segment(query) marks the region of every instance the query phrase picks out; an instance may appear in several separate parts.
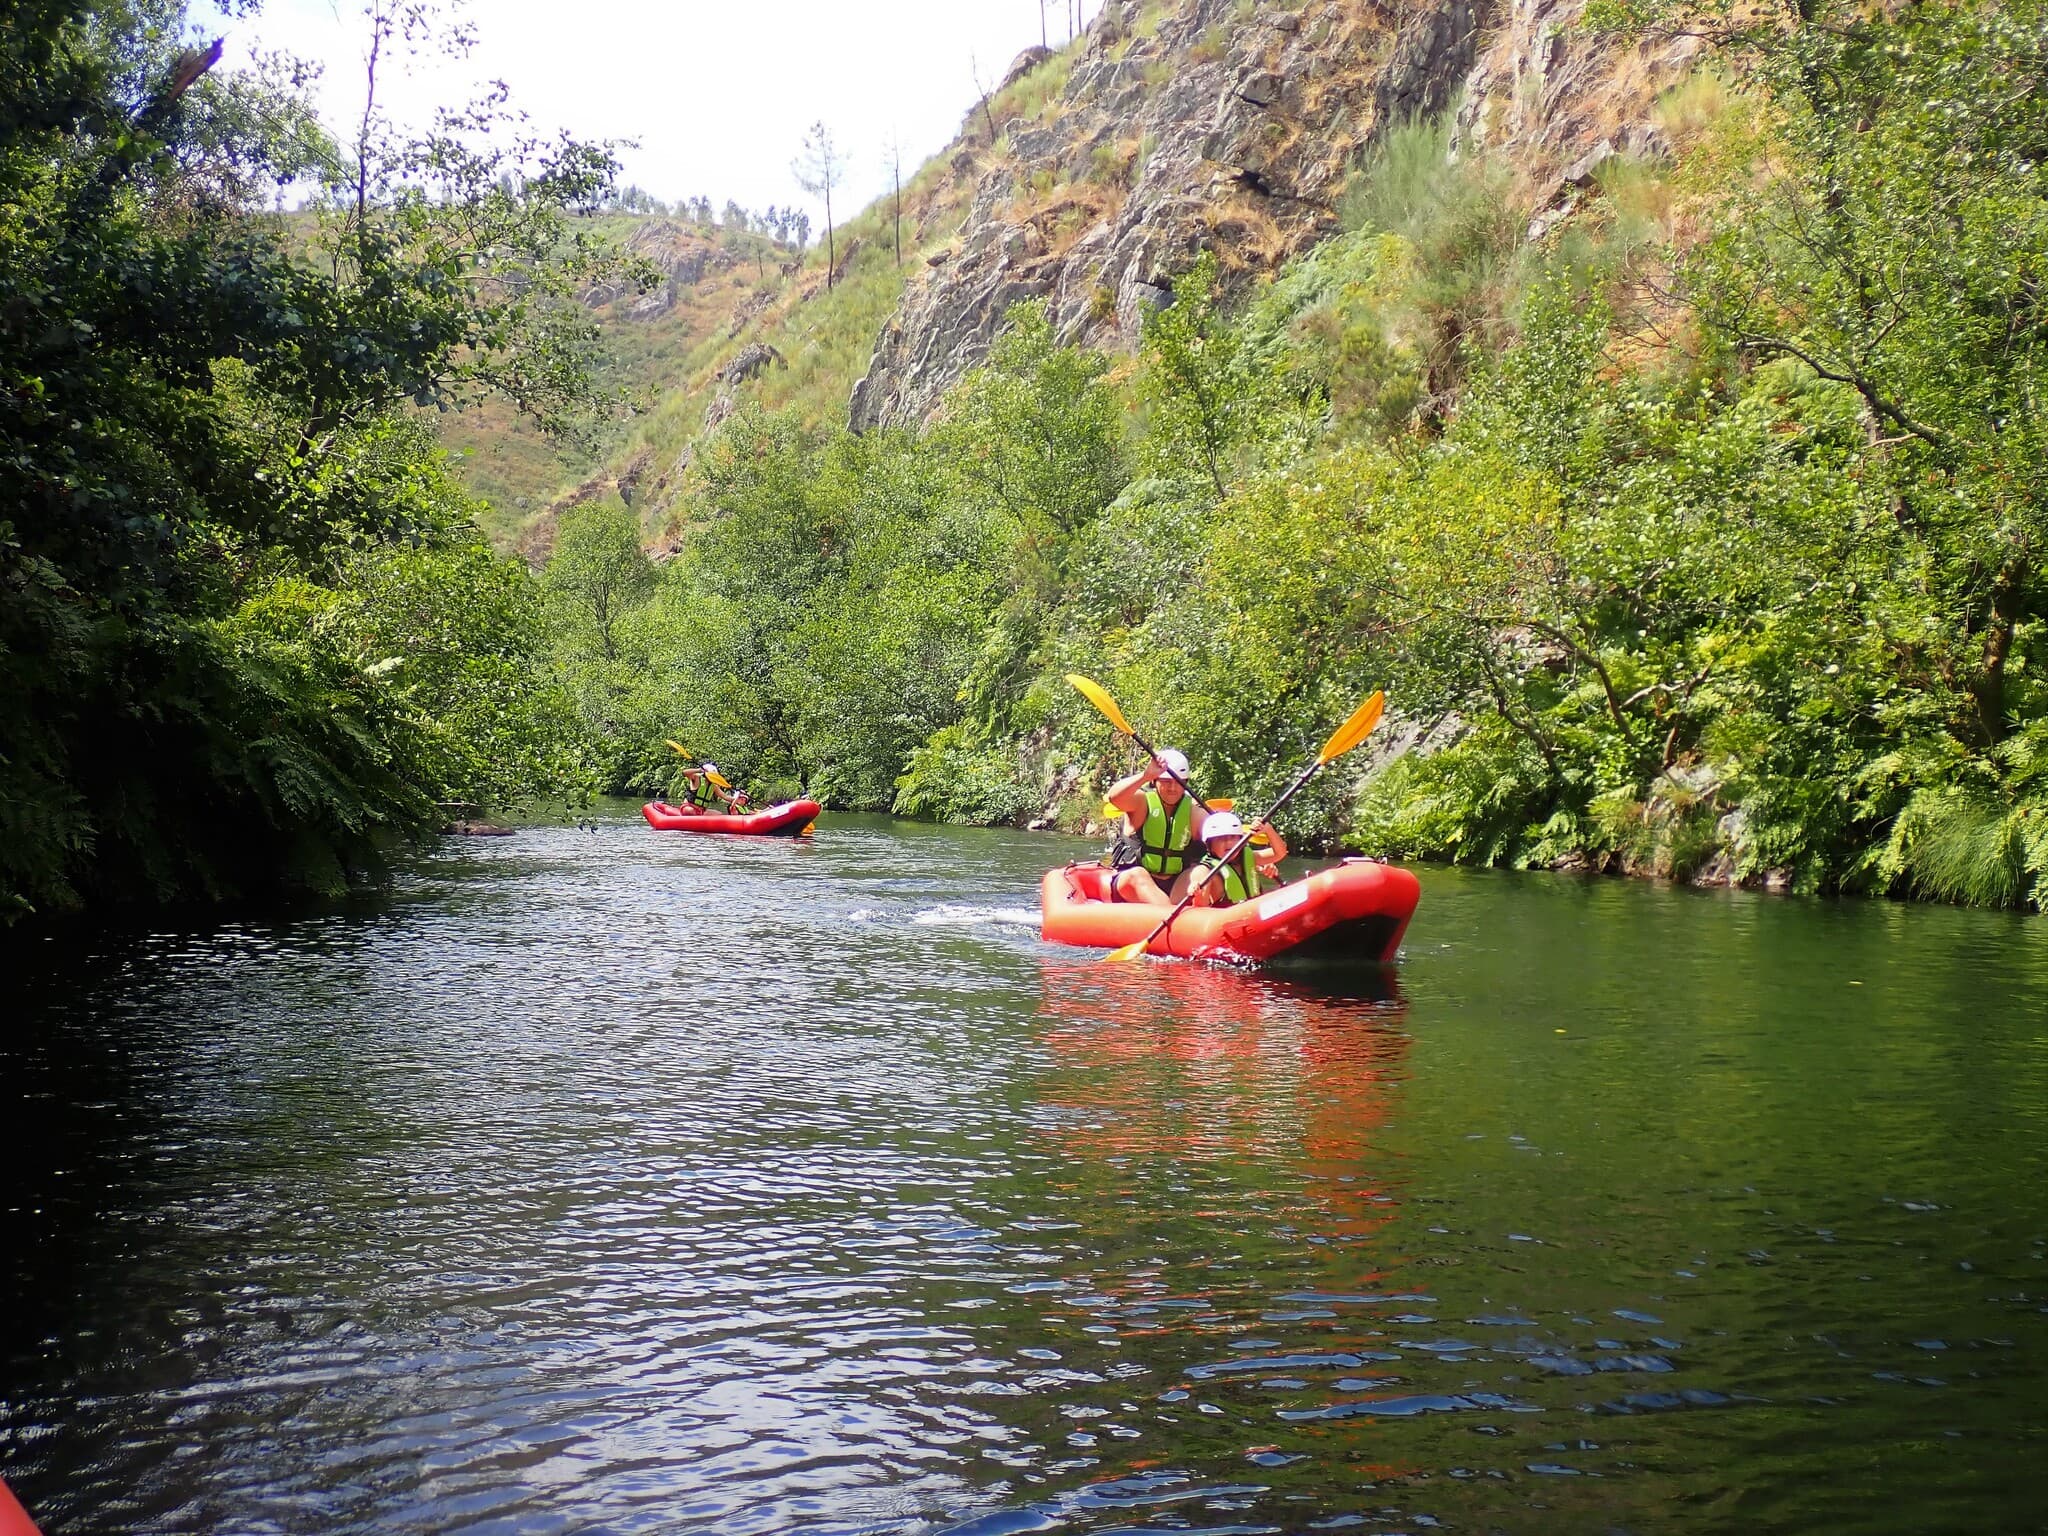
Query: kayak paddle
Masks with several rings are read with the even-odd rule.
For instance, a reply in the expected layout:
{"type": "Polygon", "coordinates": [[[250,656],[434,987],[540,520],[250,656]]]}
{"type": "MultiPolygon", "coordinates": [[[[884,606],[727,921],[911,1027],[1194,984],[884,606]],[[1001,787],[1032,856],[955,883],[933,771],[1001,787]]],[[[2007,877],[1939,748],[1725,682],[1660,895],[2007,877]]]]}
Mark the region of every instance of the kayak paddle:
{"type": "MultiPolygon", "coordinates": [[[[1376,691],[1332,734],[1315,759],[1291,783],[1266,814],[1249,823],[1224,858],[1225,864],[1239,857],[1260,822],[1270,822],[1321,768],[1357,747],[1379,723],[1384,710],[1384,691],[1376,691]]],[[[1189,891],[1144,939],[1111,951],[1101,963],[1123,963],[1139,957],[1192,902],[1199,886],[1191,884],[1189,891]]]]}
{"type": "MultiPolygon", "coordinates": [[[[715,770],[710,770],[707,775],[713,784],[728,792],[728,799],[734,793],[732,784],[721,774],[715,770]]],[[[697,761],[696,755],[683,745],[672,739],[666,739],[665,744],[687,760],[697,761]]]]}
{"type": "MultiPolygon", "coordinates": [[[[1158,761],[1159,752],[1132,727],[1114,698],[1099,684],[1081,675],[1070,673],[1065,678],[1103,714],[1120,734],[1127,736],[1152,760],[1158,761]]],[[[1183,790],[1199,804],[1204,803],[1187,778],[1167,768],[1166,775],[1179,782],[1183,790]]],[[[1220,800],[1206,802],[1209,809],[1229,809],[1234,802],[1220,800]]],[[[1113,815],[1123,814],[1109,807],[1108,812],[1113,815]]]]}

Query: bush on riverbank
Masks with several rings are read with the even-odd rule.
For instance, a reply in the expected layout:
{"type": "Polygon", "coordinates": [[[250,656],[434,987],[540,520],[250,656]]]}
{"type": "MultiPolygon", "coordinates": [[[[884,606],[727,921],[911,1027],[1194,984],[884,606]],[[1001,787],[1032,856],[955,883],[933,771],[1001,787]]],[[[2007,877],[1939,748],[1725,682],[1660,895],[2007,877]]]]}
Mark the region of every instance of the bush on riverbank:
{"type": "MultiPolygon", "coordinates": [[[[289,888],[329,890],[442,819],[438,800],[485,801],[574,784],[580,749],[566,697],[550,676],[536,584],[486,550],[414,409],[450,407],[495,391],[560,427],[591,397],[587,321],[572,295],[618,263],[571,237],[566,215],[610,182],[610,155],[582,144],[529,142],[495,100],[402,142],[376,126],[347,153],[328,139],[292,80],[209,73],[220,52],[193,44],[182,7],[33,0],[0,25],[0,671],[0,919],[88,904],[216,900],[289,888]],[[266,212],[286,188],[320,188],[314,207],[287,220],[266,212]]],[[[392,55],[421,40],[382,10],[392,55]]]]}
{"type": "Polygon", "coordinates": [[[1106,728],[1058,679],[1069,668],[1099,676],[1154,735],[1191,751],[1203,789],[1258,804],[1374,686],[1438,748],[1371,775],[1334,773],[1293,811],[1296,840],[1479,863],[1588,866],[2038,906],[2048,883],[2048,697],[2042,693],[2042,435],[2037,356],[2048,336],[2048,102],[2015,84],[2040,72],[2037,3],[1920,7],[1891,18],[1844,7],[1808,25],[1723,30],[1719,98],[1738,104],[1689,137],[1680,166],[1615,161],[1592,211],[1518,254],[1498,189],[1409,130],[1350,204],[1361,221],[1224,318],[1199,264],[1151,324],[1135,369],[1059,344],[1032,307],[926,432],[852,438],[753,413],[727,424],[701,462],[681,550],[632,619],[639,665],[624,683],[615,787],[655,787],[668,766],[646,741],[674,732],[767,789],[806,787],[832,803],[965,819],[1021,818],[1086,768],[1063,813],[1078,824],[1116,761],[1106,728]]]}

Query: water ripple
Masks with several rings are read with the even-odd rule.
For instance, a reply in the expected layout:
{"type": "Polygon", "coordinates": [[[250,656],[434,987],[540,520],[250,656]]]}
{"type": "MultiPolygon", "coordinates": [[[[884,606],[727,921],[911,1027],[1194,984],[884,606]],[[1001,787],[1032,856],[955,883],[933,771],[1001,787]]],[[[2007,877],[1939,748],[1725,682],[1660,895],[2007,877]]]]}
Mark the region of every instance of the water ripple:
{"type": "Polygon", "coordinates": [[[0,1046],[0,1093],[30,1149],[0,1204],[18,1246],[0,1288],[0,1466],[60,1529],[341,1533],[802,1532],[809,1536],[1009,1536],[1038,1531],[1721,1529],[1729,1486],[1757,1526],[1917,1530],[1934,1500],[1950,1523],[2012,1529],[2038,1510],[2030,1436],[2047,1349],[2048,1203],[2033,1126],[2048,1103],[2048,1058],[2012,1019],[2048,1016],[2048,969],[2031,930],[1969,915],[1707,902],[1641,888],[1433,874],[1406,976],[1291,980],[1184,966],[1108,967],[1037,943],[1029,892],[1059,843],[836,818],[813,845],[665,839],[626,819],[445,848],[407,873],[390,902],[293,920],[83,939],[18,966],[27,1031],[0,1046]],[[1851,1004],[1821,989],[1833,956],[1871,982],[1851,1004]]]}

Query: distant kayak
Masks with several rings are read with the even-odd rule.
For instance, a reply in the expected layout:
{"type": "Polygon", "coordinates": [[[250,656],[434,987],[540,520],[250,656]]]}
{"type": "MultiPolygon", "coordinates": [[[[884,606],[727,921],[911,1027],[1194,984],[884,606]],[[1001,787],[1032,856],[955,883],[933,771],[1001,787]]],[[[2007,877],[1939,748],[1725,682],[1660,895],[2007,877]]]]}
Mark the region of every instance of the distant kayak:
{"type": "Polygon", "coordinates": [[[0,1482],[0,1536],[39,1536],[37,1528],[26,1512],[9,1491],[4,1482],[0,1482]]]}
{"type": "MultiPolygon", "coordinates": [[[[1147,949],[1150,954],[1207,960],[1392,963],[1420,896],[1419,882],[1408,871],[1370,861],[1355,860],[1274,889],[1252,901],[1225,908],[1189,907],[1147,949]]],[[[1109,949],[1140,942],[1167,915],[1168,907],[1102,900],[1109,871],[1093,864],[1049,870],[1041,884],[1042,937],[1050,942],[1109,949]]]]}
{"type": "Polygon", "coordinates": [[[815,800],[801,799],[765,808],[758,812],[737,815],[707,812],[655,802],[643,807],[643,816],[655,830],[731,834],[797,836],[808,830],[821,813],[822,807],[815,800]]]}

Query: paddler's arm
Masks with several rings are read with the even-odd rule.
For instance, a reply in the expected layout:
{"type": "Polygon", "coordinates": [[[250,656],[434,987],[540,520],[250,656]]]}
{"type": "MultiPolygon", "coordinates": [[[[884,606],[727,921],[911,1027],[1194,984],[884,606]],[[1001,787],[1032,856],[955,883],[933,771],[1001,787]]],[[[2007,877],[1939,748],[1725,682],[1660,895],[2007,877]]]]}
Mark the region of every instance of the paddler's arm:
{"type": "Polygon", "coordinates": [[[1253,830],[1266,836],[1270,845],[1263,848],[1254,845],[1258,869],[1262,876],[1272,873],[1289,854],[1289,848],[1284,839],[1269,822],[1260,822],[1253,830]]]}
{"type": "Polygon", "coordinates": [[[1142,823],[1146,815],[1143,793],[1163,775],[1163,767],[1155,759],[1137,772],[1111,786],[1106,796],[1109,803],[1128,818],[1134,829],[1142,823]]]}

